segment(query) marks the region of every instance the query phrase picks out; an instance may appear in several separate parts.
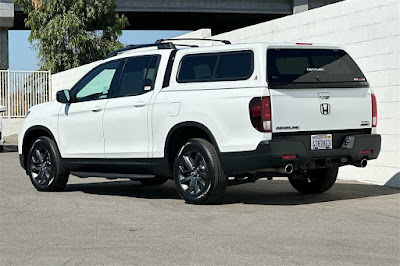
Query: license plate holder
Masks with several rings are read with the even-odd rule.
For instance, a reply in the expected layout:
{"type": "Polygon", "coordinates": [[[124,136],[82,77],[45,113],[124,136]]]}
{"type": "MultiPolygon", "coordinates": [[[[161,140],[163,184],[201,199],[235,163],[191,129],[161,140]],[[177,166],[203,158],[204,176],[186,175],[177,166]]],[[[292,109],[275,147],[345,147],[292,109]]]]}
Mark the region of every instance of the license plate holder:
{"type": "Polygon", "coordinates": [[[332,134],[320,134],[316,135],[311,135],[311,150],[331,150],[332,148],[332,134]]]}

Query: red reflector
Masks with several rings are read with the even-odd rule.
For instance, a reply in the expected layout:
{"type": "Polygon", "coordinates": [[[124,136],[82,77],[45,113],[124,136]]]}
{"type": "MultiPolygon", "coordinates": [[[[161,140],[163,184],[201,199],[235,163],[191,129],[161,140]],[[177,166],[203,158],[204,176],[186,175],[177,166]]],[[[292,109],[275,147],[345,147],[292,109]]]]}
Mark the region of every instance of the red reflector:
{"type": "Polygon", "coordinates": [[[314,45],[311,43],[296,43],[296,45],[314,45]]]}
{"type": "Polygon", "coordinates": [[[372,150],[363,150],[361,151],[360,152],[361,155],[371,154],[372,152],[372,150]]]}
{"type": "Polygon", "coordinates": [[[284,155],[282,156],[283,160],[288,160],[295,159],[298,157],[295,155],[284,155]]]}

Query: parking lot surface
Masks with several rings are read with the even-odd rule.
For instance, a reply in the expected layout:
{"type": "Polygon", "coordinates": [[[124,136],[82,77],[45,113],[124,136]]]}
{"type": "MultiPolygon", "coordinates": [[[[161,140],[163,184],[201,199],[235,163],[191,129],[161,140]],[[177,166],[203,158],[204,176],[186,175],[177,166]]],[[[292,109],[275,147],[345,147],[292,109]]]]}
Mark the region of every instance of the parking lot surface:
{"type": "Polygon", "coordinates": [[[262,180],[252,184],[229,187],[221,204],[212,206],[195,206],[186,204],[179,198],[172,181],[158,187],[146,187],[137,182],[122,180],[113,181],[93,178],[83,179],[71,176],[65,192],[51,193],[36,192],[19,164],[16,146],[6,146],[6,152],[0,154],[0,265],[225,265],[290,265],[294,264],[313,265],[400,265],[400,190],[352,182],[339,181],[328,193],[317,195],[302,195],[297,193],[284,178],[272,181],[262,180]]]}

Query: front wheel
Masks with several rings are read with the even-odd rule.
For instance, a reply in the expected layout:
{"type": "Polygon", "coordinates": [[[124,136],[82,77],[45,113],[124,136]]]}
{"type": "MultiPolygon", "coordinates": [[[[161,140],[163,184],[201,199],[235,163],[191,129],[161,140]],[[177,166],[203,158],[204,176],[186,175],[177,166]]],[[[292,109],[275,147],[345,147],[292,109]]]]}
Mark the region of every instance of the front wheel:
{"type": "Polygon", "coordinates": [[[330,168],[310,170],[304,175],[296,174],[289,176],[289,180],[291,184],[295,189],[301,193],[307,194],[318,193],[322,193],[328,190],[333,186],[336,181],[338,173],[338,167],[330,167],[330,168]]]}
{"type": "Polygon", "coordinates": [[[63,168],[59,151],[55,142],[51,139],[47,137],[39,137],[33,144],[27,158],[27,172],[34,187],[40,191],[62,191],[68,182],[69,173],[63,168]]]}
{"type": "Polygon", "coordinates": [[[179,194],[187,203],[198,204],[212,204],[218,202],[222,197],[226,189],[228,183],[228,179],[224,174],[215,147],[206,140],[195,138],[196,139],[191,139],[185,143],[178,153],[175,160],[173,171],[175,183],[179,194]]]}

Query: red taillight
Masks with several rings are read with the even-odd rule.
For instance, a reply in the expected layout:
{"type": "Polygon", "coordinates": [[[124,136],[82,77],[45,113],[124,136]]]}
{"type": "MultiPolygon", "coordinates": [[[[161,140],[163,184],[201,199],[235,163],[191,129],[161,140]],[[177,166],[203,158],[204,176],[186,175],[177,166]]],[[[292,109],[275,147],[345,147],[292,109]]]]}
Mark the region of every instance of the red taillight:
{"type": "Polygon", "coordinates": [[[296,45],[306,45],[310,46],[314,44],[310,43],[296,43],[296,45]]]}
{"type": "Polygon", "coordinates": [[[253,98],[250,103],[249,109],[250,113],[250,117],[253,127],[262,132],[272,132],[271,109],[271,104],[270,97],[262,97],[258,98],[253,98]]]}
{"type": "Polygon", "coordinates": [[[372,106],[372,127],[377,127],[378,117],[377,104],[377,100],[375,95],[373,94],[371,94],[372,106]]]}
{"type": "Polygon", "coordinates": [[[372,154],[372,150],[361,150],[360,153],[362,155],[372,154]]]}
{"type": "Polygon", "coordinates": [[[282,158],[284,160],[292,160],[297,158],[297,156],[295,155],[283,155],[282,158]]]}

